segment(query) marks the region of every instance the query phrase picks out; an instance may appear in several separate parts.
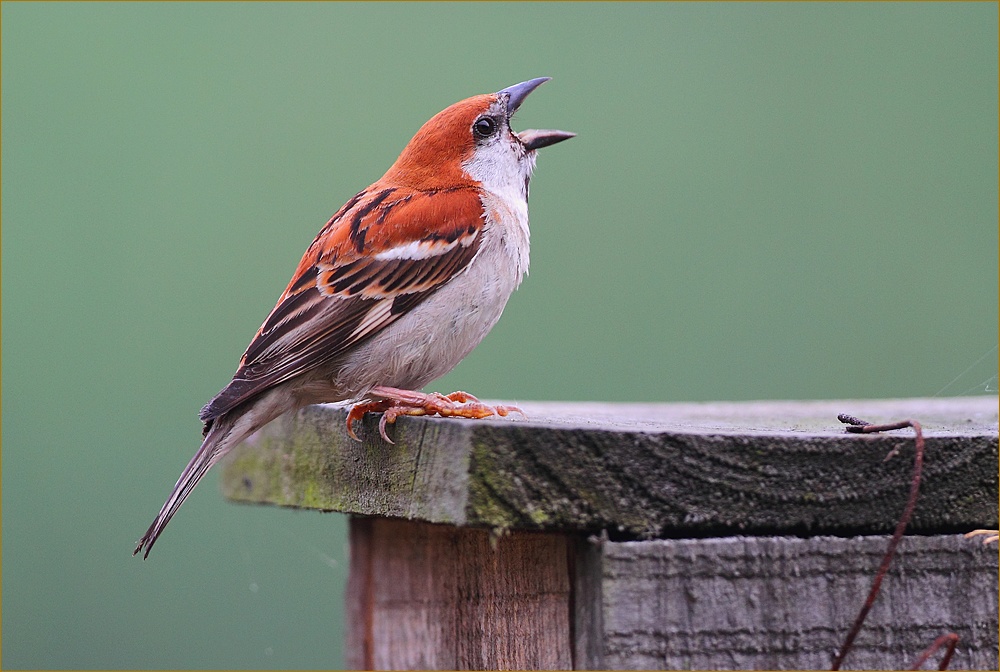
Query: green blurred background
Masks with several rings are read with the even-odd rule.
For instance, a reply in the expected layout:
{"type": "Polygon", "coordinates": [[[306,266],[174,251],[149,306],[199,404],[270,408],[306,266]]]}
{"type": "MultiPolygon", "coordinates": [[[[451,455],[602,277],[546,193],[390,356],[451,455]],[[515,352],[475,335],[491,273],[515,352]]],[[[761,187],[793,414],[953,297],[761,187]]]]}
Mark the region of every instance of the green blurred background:
{"type": "Polygon", "coordinates": [[[460,367],[432,387],[506,399],[670,401],[996,394],[998,295],[998,20],[996,3],[958,4],[2,4],[3,668],[310,668],[342,665],[343,593],[347,559],[344,516],[229,505],[220,498],[213,473],[189,500],[146,562],[131,557],[132,549],[201,439],[197,410],[230,379],[240,355],[320,226],[346,199],[381,175],[421,123],[452,102],[540,75],[553,76],[520,110],[515,127],[563,128],[580,137],[542,152],[532,187],[532,268],[495,330],[460,367]]]}

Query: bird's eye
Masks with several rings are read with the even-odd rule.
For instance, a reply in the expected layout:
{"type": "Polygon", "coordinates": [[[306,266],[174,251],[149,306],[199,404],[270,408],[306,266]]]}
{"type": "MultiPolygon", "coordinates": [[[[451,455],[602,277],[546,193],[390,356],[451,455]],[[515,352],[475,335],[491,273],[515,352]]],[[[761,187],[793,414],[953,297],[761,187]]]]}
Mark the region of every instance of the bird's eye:
{"type": "Polygon", "coordinates": [[[482,117],[475,122],[473,126],[474,132],[478,137],[485,138],[492,136],[497,131],[497,124],[492,118],[486,117],[482,117]]]}

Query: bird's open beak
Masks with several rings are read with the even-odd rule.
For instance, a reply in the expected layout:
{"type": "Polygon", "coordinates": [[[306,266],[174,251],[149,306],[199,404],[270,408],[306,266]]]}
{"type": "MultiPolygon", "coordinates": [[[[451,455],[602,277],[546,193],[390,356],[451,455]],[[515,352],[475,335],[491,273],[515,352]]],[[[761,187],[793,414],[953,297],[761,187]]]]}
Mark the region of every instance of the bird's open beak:
{"type": "Polygon", "coordinates": [[[573,137],[577,134],[558,130],[543,130],[529,129],[516,134],[524,146],[529,150],[534,150],[554,144],[573,137]]]}
{"type": "Polygon", "coordinates": [[[535,89],[543,83],[552,79],[548,77],[539,77],[511,86],[500,91],[496,94],[499,96],[506,94],[508,97],[507,106],[508,116],[512,115],[520,106],[526,97],[535,89]]]}
{"type": "MultiPolygon", "coordinates": [[[[574,133],[556,130],[537,130],[531,129],[516,134],[527,150],[535,150],[557,143],[575,136],[574,133]]],[[[507,106],[508,116],[512,115],[519,107],[527,96],[536,88],[552,78],[546,77],[540,77],[520,83],[499,91],[497,96],[507,94],[508,98],[507,106]]]]}

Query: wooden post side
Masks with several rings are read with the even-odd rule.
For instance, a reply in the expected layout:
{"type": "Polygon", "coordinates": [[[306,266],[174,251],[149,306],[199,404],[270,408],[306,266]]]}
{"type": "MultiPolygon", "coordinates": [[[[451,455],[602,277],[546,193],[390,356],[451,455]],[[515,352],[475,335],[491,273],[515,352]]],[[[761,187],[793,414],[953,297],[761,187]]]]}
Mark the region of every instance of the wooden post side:
{"type": "Polygon", "coordinates": [[[348,600],[365,602],[364,615],[351,613],[348,661],[377,669],[567,669],[572,668],[568,537],[558,534],[515,532],[491,541],[488,531],[391,519],[351,519],[352,565],[348,600]],[[362,623],[370,622],[370,661],[356,649],[367,647],[366,640],[355,633],[362,623]],[[367,551],[355,553],[353,546],[363,536],[367,551]],[[369,595],[367,601],[362,597],[367,576],[369,595]],[[367,569],[353,564],[355,559],[367,563],[367,569]]]}
{"type": "MultiPolygon", "coordinates": [[[[602,552],[603,662],[607,669],[795,670],[828,669],[868,592],[889,540],[887,536],[850,538],[734,537],[716,539],[605,543],[602,552]]],[[[845,662],[846,669],[904,669],[941,634],[954,631],[960,638],[950,669],[997,669],[997,551],[958,535],[904,538],[866,622],[845,662]]]]}
{"type": "Polygon", "coordinates": [[[573,656],[574,669],[585,670],[598,670],[607,669],[604,662],[603,585],[603,568],[602,564],[603,544],[599,540],[578,535],[572,542],[571,557],[573,626],[572,630],[574,651],[573,656]]]}
{"type": "Polygon", "coordinates": [[[372,591],[371,570],[372,566],[371,553],[372,519],[352,516],[349,522],[349,540],[350,560],[348,581],[345,597],[347,619],[345,641],[346,645],[345,660],[348,669],[365,670],[373,668],[371,606],[372,591]]]}

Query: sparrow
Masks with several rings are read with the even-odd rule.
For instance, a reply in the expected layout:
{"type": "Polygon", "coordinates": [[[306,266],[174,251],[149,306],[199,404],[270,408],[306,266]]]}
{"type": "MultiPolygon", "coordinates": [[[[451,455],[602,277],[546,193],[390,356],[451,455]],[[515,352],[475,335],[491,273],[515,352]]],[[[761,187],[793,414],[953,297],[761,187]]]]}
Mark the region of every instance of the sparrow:
{"type": "Polygon", "coordinates": [[[354,439],[353,422],[371,410],[383,412],[378,431],[389,442],[385,427],[401,415],[434,415],[479,418],[519,411],[515,406],[488,406],[464,391],[448,395],[420,393],[422,387],[452,370],[490,332],[529,266],[528,188],[538,149],[566,140],[576,134],[557,130],[511,131],[511,117],[534,89],[551,78],[541,77],[457,102],[432,117],[417,132],[382,178],[352,197],[324,225],[299,262],[292,279],[246,349],[232,381],[201,409],[204,442],[180,475],[170,495],[133,552],[146,558],[160,534],[205,473],[244,439],[280,415],[314,403],[346,402],[354,404],[346,422],[354,439]]]}

